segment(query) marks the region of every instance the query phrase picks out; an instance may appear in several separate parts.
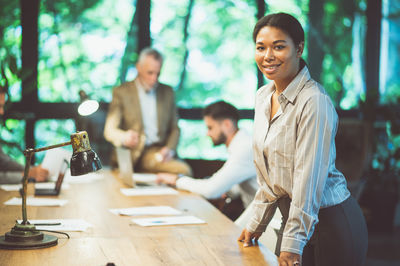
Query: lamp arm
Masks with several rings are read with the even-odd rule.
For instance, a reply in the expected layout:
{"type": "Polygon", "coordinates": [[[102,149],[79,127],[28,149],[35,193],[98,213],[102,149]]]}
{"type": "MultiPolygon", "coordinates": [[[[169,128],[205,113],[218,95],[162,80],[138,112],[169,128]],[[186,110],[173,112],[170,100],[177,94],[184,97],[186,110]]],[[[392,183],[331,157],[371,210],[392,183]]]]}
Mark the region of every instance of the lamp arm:
{"type": "Polygon", "coordinates": [[[32,149],[28,149],[24,151],[25,159],[26,160],[25,165],[23,180],[22,207],[22,217],[23,219],[22,224],[26,225],[27,223],[28,225],[27,219],[26,202],[27,192],[27,188],[28,178],[32,155],[34,154],[34,150],[32,149]]]}
{"type": "Polygon", "coordinates": [[[69,142],[59,143],[61,144],[52,145],[45,147],[34,149],[33,148],[33,152],[39,152],[49,150],[55,148],[61,147],[69,145],[73,144],[72,143],[70,140],[69,142]]]}
{"type": "Polygon", "coordinates": [[[27,149],[24,151],[25,159],[26,159],[24,172],[23,181],[22,205],[22,217],[23,219],[22,224],[26,225],[27,223],[28,225],[27,216],[26,204],[27,192],[27,187],[29,171],[32,157],[34,153],[48,150],[64,146],[70,145],[73,143],[71,141],[58,144],[49,146],[35,149],[27,149]]]}

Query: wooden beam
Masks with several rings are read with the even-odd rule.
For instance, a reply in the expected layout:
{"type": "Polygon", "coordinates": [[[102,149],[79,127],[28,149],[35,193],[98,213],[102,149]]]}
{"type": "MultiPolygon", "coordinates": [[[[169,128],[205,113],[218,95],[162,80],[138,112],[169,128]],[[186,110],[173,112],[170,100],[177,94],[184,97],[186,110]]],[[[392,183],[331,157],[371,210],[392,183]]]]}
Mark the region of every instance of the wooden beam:
{"type": "MultiPolygon", "coordinates": [[[[37,67],[38,63],[38,24],[39,6],[40,0],[20,0],[21,14],[22,38],[21,51],[22,69],[21,73],[22,87],[22,103],[28,107],[35,105],[38,101],[38,96],[37,79],[38,71],[37,67]]],[[[34,147],[34,134],[35,120],[27,119],[26,121],[25,142],[27,147],[34,147]]]]}
{"type": "MultiPolygon", "coordinates": [[[[6,118],[38,120],[41,119],[73,119],[78,117],[77,109],[80,103],[67,103],[63,102],[57,103],[49,103],[39,102],[33,105],[28,106],[21,102],[13,102],[7,112],[6,118]]],[[[203,108],[178,108],[178,114],[181,119],[196,120],[202,120],[203,118],[202,114],[203,108]]],[[[254,110],[250,109],[240,109],[239,112],[241,119],[253,119],[254,115],[254,110]]],[[[107,112],[109,103],[104,102],[100,102],[100,106],[99,109],[107,112]]]]}
{"type": "MultiPolygon", "coordinates": [[[[257,0],[257,21],[263,17],[265,15],[267,7],[265,1],[263,0],[257,0]]],[[[257,89],[263,86],[264,84],[264,77],[261,71],[256,66],[257,76],[257,89]]]]}
{"type": "MultiPolygon", "coordinates": [[[[78,117],[77,109],[80,103],[46,103],[40,102],[31,106],[27,106],[21,102],[13,102],[6,114],[6,119],[12,118],[15,119],[32,119],[36,120],[43,119],[74,119],[78,117]]],[[[178,114],[181,119],[190,120],[202,120],[203,118],[202,113],[204,108],[198,107],[193,108],[178,108],[178,114]]],[[[342,110],[338,109],[337,111],[340,117],[353,117],[355,118],[360,117],[360,110],[355,109],[349,110],[342,110]]],[[[254,109],[239,109],[240,119],[254,119],[254,109]]],[[[109,103],[103,102],[99,102],[100,105],[99,109],[107,113],[109,103]]],[[[376,110],[378,114],[386,111],[387,107],[382,106],[376,110]]]]}
{"type": "Polygon", "coordinates": [[[382,14],[382,0],[368,0],[366,14],[367,18],[366,51],[365,69],[366,85],[366,106],[365,115],[367,120],[373,121],[375,118],[375,108],[379,102],[379,85],[380,53],[381,26],[382,14]]]}
{"type": "Polygon", "coordinates": [[[150,16],[151,4],[151,0],[137,0],[136,7],[138,19],[138,32],[137,38],[138,36],[138,41],[137,45],[138,53],[139,54],[142,49],[151,45],[150,30],[150,16]]]}

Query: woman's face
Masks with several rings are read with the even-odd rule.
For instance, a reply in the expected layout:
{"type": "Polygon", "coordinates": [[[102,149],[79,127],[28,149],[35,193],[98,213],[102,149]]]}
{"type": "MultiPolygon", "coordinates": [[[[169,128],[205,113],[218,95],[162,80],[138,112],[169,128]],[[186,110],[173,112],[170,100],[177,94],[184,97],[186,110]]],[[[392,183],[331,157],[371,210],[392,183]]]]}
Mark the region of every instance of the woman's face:
{"type": "Polygon", "coordinates": [[[303,48],[303,42],[297,48],[290,36],[280,29],[275,27],[265,26],[258,33],[256,39],[256,44],[255,59],[259,69],[267,78],[274,81],[277,88],[282,90],[285,89],[297,74],[299,70],[299,63],[303,48]]]}

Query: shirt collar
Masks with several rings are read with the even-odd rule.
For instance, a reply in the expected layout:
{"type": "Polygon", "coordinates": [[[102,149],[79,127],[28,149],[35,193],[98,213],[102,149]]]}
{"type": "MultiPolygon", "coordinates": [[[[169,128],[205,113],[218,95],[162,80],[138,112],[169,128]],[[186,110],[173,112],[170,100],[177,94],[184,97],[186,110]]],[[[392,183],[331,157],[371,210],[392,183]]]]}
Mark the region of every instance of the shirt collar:
{"type": "Polygon", "coordinates": [[[140,78],[136,78],[134,81],[136,86],[139,90],[142,93],[146,95],[151,95],[155,93],[157,86],[158,88],[158,83],[154,84],[156,85],[148,91],[146,91],[139,79],[140,78]]]}
{"type": "Polygon", "coordinates": [[[308,69],[306,65],[302,68],[302,69],[296,76],[289,84],[283,92],[281,93],[282,97],[279,97],[283,100],[285,100],[293,104],[293,103],[297,96],[304,86],[307,81],[311,79],[311,77],[308,69]]]}
{"type": "Polygon", "coordinates": [[[229,145],[227,148],[228,153],[231,153],[234,148],[232,147],[236,146],[236,144],[237,142],[240,146],[240,136],[238,136],[244,134],[243,130],[239,129],[238,130],[237,132],[236,132],[229,145]]]}

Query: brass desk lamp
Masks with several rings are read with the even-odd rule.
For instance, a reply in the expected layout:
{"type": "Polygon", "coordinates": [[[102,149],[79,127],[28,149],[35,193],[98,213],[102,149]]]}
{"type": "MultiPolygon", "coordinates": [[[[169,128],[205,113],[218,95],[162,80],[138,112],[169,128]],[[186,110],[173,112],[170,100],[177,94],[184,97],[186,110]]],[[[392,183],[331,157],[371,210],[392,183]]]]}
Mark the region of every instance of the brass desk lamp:
{"type": "Polygon", "coordinates": [[[72,145],[73,152],[70,165],[71,175],[76,176],[85,174],[96,171],[102,168],[100,160],[96,153],[91,149],[88,136],[86,131],[83,131],[71,134],[71,141],[46,147],[35,149],[26,149],[24,153],[26,160],[23,181],[22,206],[22,215],[23,219],[21,223],[16,222],[11,231],[0,237],[0,249],[34,249],[50,247],[57,245],[58,238],[54,236],[45,234],[36,229],[34,225],[30,224],[27,218],[26,203],[26,195],[27,191],[28,175],[31,159],[34,153],[64,146],[72,145]]]}

